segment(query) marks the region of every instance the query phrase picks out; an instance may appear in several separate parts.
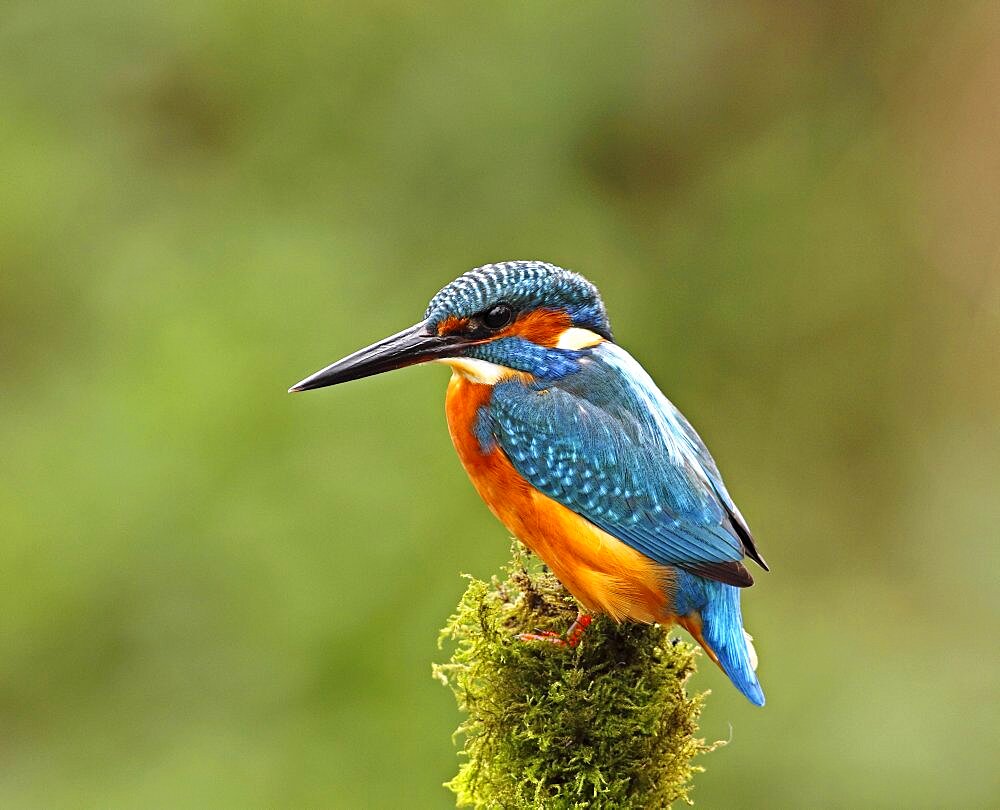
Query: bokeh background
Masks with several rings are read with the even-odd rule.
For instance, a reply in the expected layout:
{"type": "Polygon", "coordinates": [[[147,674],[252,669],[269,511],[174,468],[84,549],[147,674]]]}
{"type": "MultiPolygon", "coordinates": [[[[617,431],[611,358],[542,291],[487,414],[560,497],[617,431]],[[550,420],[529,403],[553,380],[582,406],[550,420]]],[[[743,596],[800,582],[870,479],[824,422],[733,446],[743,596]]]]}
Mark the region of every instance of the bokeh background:
{"type": "Polygon", "coordinates": [[[508,556],[507,534],[478,501],[451,449],[441,411],[447,370],[420,368],[308,395],[286,396],[286,386],[353,349],[417,320],[435,290],[472,265],[512,258],[544,258],[585,273],[603,289],[619,342],[630,348],[705,436],[773,568],[745,598],[746,623],[757,639],[768,707],[755,711],[707,664],[692,685],[711,689],[703,733],[732,743],[708,758],[694,794],[702,807],[997,807],[998,545],[1000,456],[1000,3],[919,3],[282,3],[35,0],[3,4],[0,16],[0,795],[2,807],[449,807],[457,714],[450,694],[429,678],[437,632],[463,590],[462,571],[488,577],[508,556]]]}

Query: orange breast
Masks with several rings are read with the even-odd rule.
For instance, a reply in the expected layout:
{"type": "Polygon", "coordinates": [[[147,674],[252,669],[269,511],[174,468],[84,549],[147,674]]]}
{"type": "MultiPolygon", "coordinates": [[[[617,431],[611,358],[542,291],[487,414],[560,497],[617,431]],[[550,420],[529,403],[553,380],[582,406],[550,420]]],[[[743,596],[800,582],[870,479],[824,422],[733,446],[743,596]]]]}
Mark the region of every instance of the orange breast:
{"type": "Polygon", "coordinates": [[[515,536],[542,559],[565,586],[588,611],[608,614],[617,620],[671,623],[677,618],[670,611],[668,596],[673,587],[673,573],[669,568],[659,565],[534,488],[520,476],[502,451],[495,447],[484,453],[473,431],[479,408],[488,402],[492,389],[489,385],[475,384],[456,372],[449,383],[446,408],[450,433],[461,460],[479,494],[497,517],[515,536]]]}

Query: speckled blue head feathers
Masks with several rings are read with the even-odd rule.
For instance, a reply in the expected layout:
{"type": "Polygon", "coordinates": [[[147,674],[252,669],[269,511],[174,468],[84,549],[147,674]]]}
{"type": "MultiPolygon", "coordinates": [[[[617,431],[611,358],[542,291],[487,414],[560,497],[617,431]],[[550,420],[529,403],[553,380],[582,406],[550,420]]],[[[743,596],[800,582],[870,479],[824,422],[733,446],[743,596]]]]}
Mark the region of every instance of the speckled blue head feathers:
{"type": "Polygon", "coordinates": [[[588,329],[610,340],[612,335],[604,304],[596,287],[579,274],[542,261],[511,261],[485,265],[470,270],[440,290],[431,300],[425,315],[426,322],[432,329],[448,317],[469,317],[501,302],[509,304],[518,310],[548,309],[565,311],[571,319],[573,326],[588,329]]]}

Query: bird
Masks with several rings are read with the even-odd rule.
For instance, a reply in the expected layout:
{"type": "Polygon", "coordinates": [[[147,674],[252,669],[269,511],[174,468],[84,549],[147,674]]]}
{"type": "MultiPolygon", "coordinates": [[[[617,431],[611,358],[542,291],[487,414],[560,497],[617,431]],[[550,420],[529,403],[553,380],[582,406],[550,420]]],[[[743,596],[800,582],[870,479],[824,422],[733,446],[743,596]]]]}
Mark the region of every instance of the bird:
{"type": "Polygon", "coordinates": [[[757,656],[741,615],[740,592],[755,582],[744,562],[747,558],[769,570],[705,443],[637,361],[615,341],[599,289],[580,274],[543,261],[509,261],[472,268],[434,294],[420,322],[325,367],[289,388],[290,393],[312,390],[432,361],[452,368],[445,401],[450,438],[475,489],[502,524],[543,561],[580,605],[580,614],[565,634],[527,633],[522,638],[575,646],[596,614],[616,620],[684,627],[751,704],[764,706],[764,694],[756,674],[757,656]]]}

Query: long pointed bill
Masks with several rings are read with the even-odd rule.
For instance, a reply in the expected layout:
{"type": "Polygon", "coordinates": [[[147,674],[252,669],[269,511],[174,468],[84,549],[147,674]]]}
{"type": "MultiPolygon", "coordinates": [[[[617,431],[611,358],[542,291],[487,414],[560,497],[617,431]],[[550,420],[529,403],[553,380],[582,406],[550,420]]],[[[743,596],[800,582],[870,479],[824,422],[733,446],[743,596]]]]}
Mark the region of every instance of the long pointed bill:
{"type": "Polygon", "coordinates": [[[350,355],[311,375],[290,388],[289,393],[321,388],[370,376],[451,355],[471,341],[459,336],[439,336],[430,332],[423,321],[409,328],[375,343],[350,355]]]}

